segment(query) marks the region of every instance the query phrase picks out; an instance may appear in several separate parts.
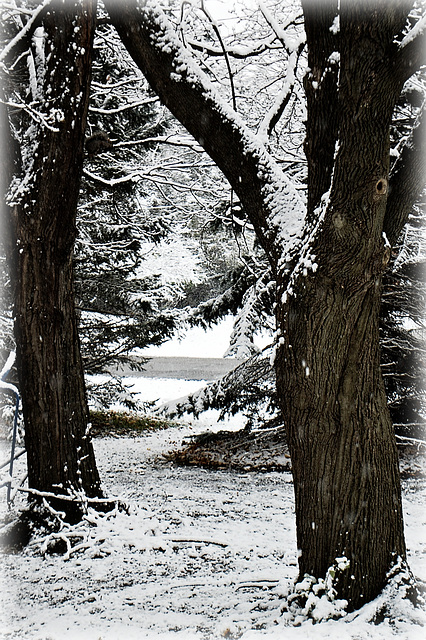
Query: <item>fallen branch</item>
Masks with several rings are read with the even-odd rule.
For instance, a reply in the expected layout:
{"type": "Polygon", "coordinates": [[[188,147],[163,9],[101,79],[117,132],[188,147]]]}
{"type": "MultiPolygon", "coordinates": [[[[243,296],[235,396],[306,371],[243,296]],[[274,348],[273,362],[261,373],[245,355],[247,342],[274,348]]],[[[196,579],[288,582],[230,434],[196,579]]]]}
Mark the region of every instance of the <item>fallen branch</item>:
{"type": "Polygon", "coordinates": [[[214,545],[219,546],[223,548],[230,546],[226,543],[218,542],[219,541],[208,540],[198,539],[174,538],[170,540],[170,541],[174,543],[182,543],[199,544],[214,545]]]}
{"type": "Polygon", "coordinates": [[[260,580],[254,580],[249,582],[241,583],[236,587],[236,591],[243,588],[254,588],[258,589],[269,588],[269,589],[275,587],[279,582],[279,580],[268,580],[262,579],[260,580]]]}
{"type": "Polygon", "coordinates": [[[79,502],[83,504],[113,504],[117,503],[117,499],[97,498],[90,498],[84,495],[74,494],[76,495],[57,494],[50,492],[41,491],[31,488],[20,487],[18,490],[22,492],[37,496],[37,497],[50,498],[62,501],[75,502],[79,502]]]}

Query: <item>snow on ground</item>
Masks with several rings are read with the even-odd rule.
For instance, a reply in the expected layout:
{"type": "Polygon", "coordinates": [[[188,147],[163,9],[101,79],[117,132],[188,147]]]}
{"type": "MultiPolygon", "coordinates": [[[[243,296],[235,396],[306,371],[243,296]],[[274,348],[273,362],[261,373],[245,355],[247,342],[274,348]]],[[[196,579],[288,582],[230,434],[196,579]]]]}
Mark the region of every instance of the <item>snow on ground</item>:
{"type": "MultiPolygon", "coordinates": [[[[305,619],[300,626],[292,626],[282,609],[297,572],[293,490],[290,473],[244,473],[175,467],[161,455],[179,446],[185,436],[205,429],[240,428],[242,419],[236,415],[229,424],[217,423],[214,411],[182,426],[137,437],[97,438],[94,443],[97,462],[107,496],[119,498],[129,505],[129,514],[120,511],[103,518],[89,510],[88,520],[70,531],[81,536],[80,551],[72,551],[67,555],[39,555],[40,544],[29,548],[22,554],[1,556],[0,583],[2,605],[0,613],[0,638],[10,640],[214,640],[223,638],[249,640],[395,640],[419,640],[424,637],[425,614],[403,601],[391,604],[393,616],[376,625],[367,622],[390,601],[386,593],[357,613],[340,620],[313,625],[305,619]]],[[[426,582],[425,497],[424,481],[409,479],[404,481],[404,507],[409,564],[417,578],[426,582]]],[[[200,388],[202,381],[132,378],[141,400],[169,401],[200,388]]],[[[6,514],[5,493],[4,488],[0,492],[0,518],[6,514]]],[[[1,459],[6,458],[9,444],[0,440],[1,459]]],[[[16,462],[16,477],[23,473],[23,458],[16,462]]],[[[16,509],[25,502],[22,496],[17,499],[16,509]]]]}
{"type": "MultiPolygon", "coordinates": [[[[39,558],[29,555],[5,558],[3,572],[4,626],[11,617],[7,638],[143,638],[182,630],[182,637],[205,637],[218,631],[217,637],[231,625],[252,616],[259,622],[273,613],[276,596],[268,595],[266,600],[261,587],[237,589],[242,583],[280,578],[279,561],[286,557],[286,564],[295,568],[294,533],[285,523],[281,485],[285,488],[289,480],[272,474],[265,486],[264,478],[240,477],[238,488],[231,474],[211,474],[199,470],[177,469],[147,462],[146,453],[157,438],[143,439],[105,439],[96,441],[96,451],[101,472],[109,491],[127,499],[133,504],[132,515],[118,514],[97,536],[106,535],[107,541],[98,552],[101,557],[76,556],[66,562],[60,557],[39,558]],[[259,595],[259,604],[269,604],[265,612],[251,610],[257,603],[259,595]],[[268,507],[258,513],[259,501],[263,503],[267,497],[268,507]]],[[[291,487],[287,487],[287,509],[291,510],[291,487]]]]}
{"type": "MultiPolygon", "coordinates": [[[[385,640],[389,638],[421,639],[424,631],[413,619],[426,620],[404,603],[395,623],[369,624],[366,620],[383,601],[366,606],[356,617],[314,625],[307,622],[298,627],[286,626],[285,617],[280,615],[286,594],[296,576],[297,555],[295,537],[293,492],[290,474],[284,473],[247,474],[176,467],[162,460],[161,454],[180,444],[189,427],[171,429],[136,438],[100,438],[95,440],[96,456],[106,492],[112,496],[118,496],[130,505],[130,515],[120,512],[109,518],[92,515],[93,522],[82,526],[88,540],[86,549],[65,559],[58,554],[42,557],[30,548],[24,554],[3,556],[1,569],[2,607],[0,620],[1,638],[12,640],[31,639],[46,640],[140,640],[241,638],[245,640],[360,639],[385,640]]],[[[404,483],[404,505],[410,563],[417,577],[426,580],[426,548],[423,532],[425,523],[424,492],[413,480],[404,483]]]]}

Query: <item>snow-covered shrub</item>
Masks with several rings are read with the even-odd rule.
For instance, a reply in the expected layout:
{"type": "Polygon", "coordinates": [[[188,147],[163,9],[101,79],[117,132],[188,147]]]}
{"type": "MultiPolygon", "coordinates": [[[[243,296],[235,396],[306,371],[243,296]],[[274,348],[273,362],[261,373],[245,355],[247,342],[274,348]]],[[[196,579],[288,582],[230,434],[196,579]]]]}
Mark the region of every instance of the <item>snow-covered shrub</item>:
{"type": "Polygon", "coordinates": [[[315,623],[321,622],[332,619],[335,620],[346,616],[347,601],[337,597],[336,584],[339,574],[349,569],[349,562],[346,557],[336,558],[336,561],[327,571],[325,578],[316,579],[315,577],[306,574],[301,581],[294,586],[294,592],[288,597],[287,606],[287,614],[283,616],[292,621],[294,625],[298,625],[307,619],[311,619],[315,623]]]}

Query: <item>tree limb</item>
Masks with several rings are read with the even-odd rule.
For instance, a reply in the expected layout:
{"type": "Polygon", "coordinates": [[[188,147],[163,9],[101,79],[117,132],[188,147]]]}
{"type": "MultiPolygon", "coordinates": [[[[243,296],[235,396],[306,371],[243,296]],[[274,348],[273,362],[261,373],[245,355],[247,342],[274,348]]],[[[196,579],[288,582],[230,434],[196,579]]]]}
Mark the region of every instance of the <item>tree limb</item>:
{"type": "Polygon", "coordinates": [[[266,115],[258,131],[268,138],[283,114],[293,94],[296,68],[299,58],[306,44],[304,36],[294,39],[288,37],[285,30],[289,24],[294,24],[294,20],[288,21],[286,25],[281,26],[262,2],[259,1],[259,8],[264,18],[281,44],[289,56],[287,73],[283,88],[275,103],[266,115]]]}
{"type": "Polygon", "coordinates": [[[402,84],[420,69],[422,65],[426,64],[426,16],[423,16],[403,39],[400,44],[394,59],[395,71],[399,74],[402,84]]]}
{"type": "Polygon", "coordinates": [[[295,19],[291,19],[286,22],[286,24],[281,26],[264,4],[259,0],[259,8],[265,20],[270,27],[281,44],[286,51],[288,55],[290,55],[297,50],[300,54],[305,44],[305,39],[303,35],[296,40],[293,38],[288,36],[285,29],[290,25],[295,24],[295,19]]]}
{"type": "Polygon", "coordinates": [[[411,139],[403,150],[394,167],[390,176],[389,187],[389,192],[384,223],[384,231],[391,245],[394,245],[403,227],[408,219],[411,209],[425,187],[426,167],[426,154],[424,144],[426,132],[426,109],[424,109],[419,119],[417,127],[413,131],[411,139]]]}
{"type": "Polygon", "coordinates": [[[40,6],[35,9],[31,17],[25,25],[16,35],[4,48],[0,55],[0,62],[5,61],[11,53],[22,40],[27,41],[33,34],[36,28],[40,25],[45,14],[52,0],[44,0],[40,6]]]}
{"type": "MultiPolygon", "coordinates": [[[[227,47],[227,55],[236,59],[244,59],[258,56],[267,51],[279,48],[282,49],[282,44],[277,45],[273,45],[273,41],[278,40],[274,34],[267,43],[259,43],[251,47],[227,47]]],[[[197,41],[189,38],[186,43],[193,49],[200,52],[204,52],[213,57],[222,57],[224,53],[222,48],[214,46],[212,44],[205,41],[197,41]]]]}
{"type": "Polygon", "coordinates": [[[232,109],[219,98],[213,84],[199,69],[194,60],[178,39],[173,28],[162,11],[152,2],[137,2],[133,0],[125,0],[118,5],[114,0],[107,0],[105,4],[114,25],[128,51],[162,101],[203,147],[224,174],[243,204],[272,265],[276,266],[285,246],[293,243],[299,239],[303,228],[303,207],[297,191],[260,142],[249,130],[232,109]]]}
{"type": "Polygon", "coordinates": [[[105,115],[109,115],[121,113],[130,109],[133,109],[137,107],[144,106],[149,104],[158,102],[158,97],[148,98],[137,101],[130,103],[124,104],[114,108],[105,108],[92,106],[88,109],[92,113],[96,113],[105,115]]]}
{"type": "Polygon", "coordinates": [[[335,145],[337,138],[339,125],[338,96],[339,57],[334,53],[340,50],[340,34],[332,29],[333,22],[338,14],[338,1],[324,3],[301,0],[304,15],[306,38],[308,46],[308,70],[304,79],[304,88],[306,93],[308,114],[304,147],[308,163],[308,217],[312,217],[314,212],[330,185],[334,161],[335,145]]]}
{"type": "Polygon", "coordinates": [[[235,88],[233,79],[233,75],[231,67],[227,50],[219,29],[216,23],[209,12],[202,1],[201,9],[209,21],[218,39],[222,49],[229,77],[231,90],[233,107],[235,111],[237,110],[236,103],[236,99],[235,88]]]}

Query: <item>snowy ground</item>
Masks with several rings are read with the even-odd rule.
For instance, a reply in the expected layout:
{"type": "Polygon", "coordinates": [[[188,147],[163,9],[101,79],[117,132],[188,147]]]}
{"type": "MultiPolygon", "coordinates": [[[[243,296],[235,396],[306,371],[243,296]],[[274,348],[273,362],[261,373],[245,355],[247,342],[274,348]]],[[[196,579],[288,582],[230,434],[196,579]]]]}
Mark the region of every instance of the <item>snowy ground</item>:
{"type": "MultiPolygon", "coordinates": [[[[0,637],[5,639],[70,640],[200,640],[241,637],[245,640],[303,640],[312,638],[332,640],[391,639],[419,640],[424,638],[425,615],[405,602],[392,602],[392,617],[376,625],[368,622],[389,600],[387,593],[357,613],[342,619],[313,625],[307,620],[295,627],[282,611],[286,595],[296,575],[296,550],[292,482],[289,473],[240,473],[176,467],[164,461],[162,454],[180,445],[184,437],[205,427],[224,428],[214,424],[214,414],[209,414],[202,422],[134,438],[99,438],[95,440],[96,457],[106,493],[124,500],[130,507],[129,514],[118,512],[107,518],[89,512],[88,521],[63,534],[79,535],[80,550],[64,555],[40,555],[40,543],[18,555],[6,555],[1,558],[1,590],[0,637]]],[[[409,562],[417,578],[426,582],[425,497],[424,481],[404,480],[404,508],[409,562]]],[[[199,388],[200,381],[145,380],[139,382],[141,393],[169,400],[199,388]]],[[[0,516],[5,512],[4,490],[0,494],[0,516]]],[[[238,428],[238,416],[229,426],[238,428]]]]}
{"type": "MultiPolygon", "coordinates": [[[[1,574],[2,588],[1,637],[16,640],[26,638],[42,640],[117,640],[183,638],[202,640],[208,638],[281,639],[330,638],[347,639],[423,638],[424,629],[413,621],[421,616],[404,603],[396,624],[369,625],[365,620],[384,602],[369,605],[352,619],[312,625],[306,622],[298,627],[286,626],[286,618],[280,615],[285,595],[296,575],[296,551],[291,477],[288,473],[244,474],[177,468],[161,461],[161,454],[179,444],[189,428],[176,428],[137,438],[102,438],[95,441],[98,464],[108,494],[119,496],[131,505],[130,515],[119,513],[108,519],[93,516],[92,527],[87,522],[83,527],[87,547],[65,559],[59,555],[42,557],[31,547],[25,554],[3,556],[1,574]]],[[[424,493],[413,480],[404,484],[404,505],[410,563],[417,577],[426,580],[426,562],[424,493]]]]}

